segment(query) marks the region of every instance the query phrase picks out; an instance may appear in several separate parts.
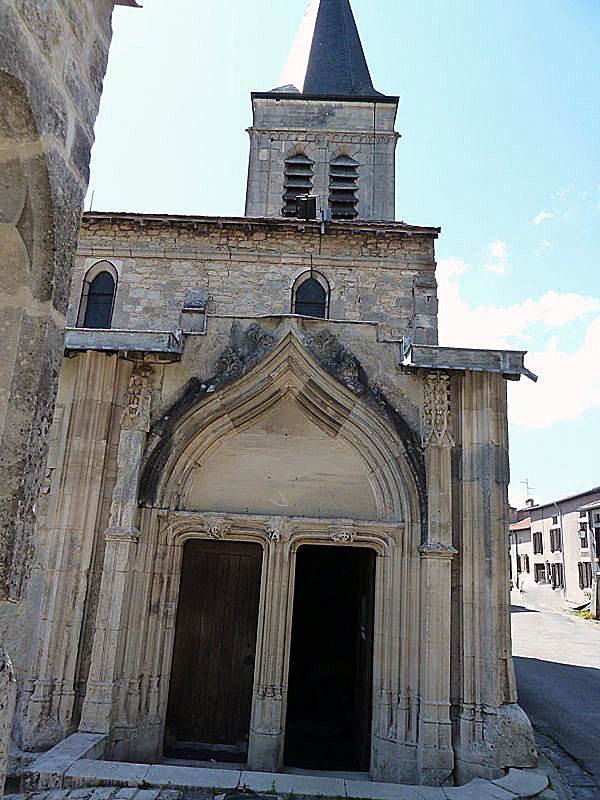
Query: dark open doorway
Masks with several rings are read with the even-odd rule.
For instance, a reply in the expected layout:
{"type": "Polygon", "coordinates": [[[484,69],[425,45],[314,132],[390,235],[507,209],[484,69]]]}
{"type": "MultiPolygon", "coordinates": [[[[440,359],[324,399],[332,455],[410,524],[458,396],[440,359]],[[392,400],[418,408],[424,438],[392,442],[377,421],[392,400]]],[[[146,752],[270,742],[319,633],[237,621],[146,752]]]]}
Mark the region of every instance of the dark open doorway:
{"type": "Polygon", "coordinates": [[[370,767],[375,553],[366,549],[320,546],[301,546],[297,552],[284,760],[286,765],[311,769],[368,771],[370,767]]]}
{"type": "Polygon", "coordinates": [[[255,543],[219,542],[193,540],[186,543],[184,551],[165,739],[165,754],[178,758],[243,763],[247,761],[262,562],[262,547],[255,543]]]}

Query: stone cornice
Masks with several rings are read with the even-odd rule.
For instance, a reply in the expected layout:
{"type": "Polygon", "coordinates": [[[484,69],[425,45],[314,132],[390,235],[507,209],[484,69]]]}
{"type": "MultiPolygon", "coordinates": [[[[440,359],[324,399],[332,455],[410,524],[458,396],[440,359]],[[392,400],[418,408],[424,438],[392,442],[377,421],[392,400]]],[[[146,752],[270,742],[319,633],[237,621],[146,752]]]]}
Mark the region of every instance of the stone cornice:
{"type": "MultiPolygon", "coordinates": [[[[127,212],[85,212],[82,217],[82,230],[103,223],[129,225],[134,227],[154,225],[158,226],[181,227],[193,230],[205,230],[240,229],[250,233],[254,229],[266,229],[297,232],[299,229],[320,235],[321,223],[316,221],[293,220],[285,218],[241,217],[220,217],[156,214],[142,214],[127,212]]],[[[326,223],[328,233],[347,235],[382,233],[398,236],[415,235],[430,235],[437,237],[442,230],[438,227],[427,227],[411,225],[401,221],[384,221],[354,220],[350,222],[344,221],[334,221],[326,223]]]]}

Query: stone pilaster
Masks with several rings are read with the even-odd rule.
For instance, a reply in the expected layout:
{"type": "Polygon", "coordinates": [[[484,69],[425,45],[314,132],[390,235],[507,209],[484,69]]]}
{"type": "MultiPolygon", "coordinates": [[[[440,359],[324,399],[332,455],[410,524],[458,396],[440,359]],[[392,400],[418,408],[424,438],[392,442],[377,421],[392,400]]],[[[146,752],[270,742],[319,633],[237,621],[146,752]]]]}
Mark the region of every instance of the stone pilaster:
{"type": "Polygon", "coordinates": [[[257,650],[262,656],[256,674],[255,696],[253,704],[248,764],[251,769],[262,771],[278,771],[282,769],[287,694],[286,673],[288,630],[290,623],[288,616],[290,566],[288,542],[291,531],[291,524],[286,518],[275,518],[266,530],[270,540],[265,564],[263,613],[258,626],[260,638],[257,650]]]}
{"type": "Polygon", "coordinates": [[[494,778],[505,766],[528,767],[535,765],[536,751],[530,723],[518,705],[511,651],[507,538],[507,488],[509,479],[506,384],[501,375],[481,372],[465,372],[462,381],[462,403],[461,416],[462,450],[459,473],[461,530],[459,579],[462,595],[459,607],[460,664],[461,678],[456,690],[459,697],[455,732],[456,774],[459,781],[466,782],[475,777],[494,778]]]}
{"type": "Polygon", "coordinates": [[[53,746],[72,732],[75,690],[80,649],[74,643],[80,643],[89,587],[88,582],[99,532],[102,528],[102,509],[105,496],[105,478],[115,407],[113,402],[118,375],[118,360],[98,353],[88,352],[65,363],[62,380],[66,386],[74,384],[72,401],[60,407],[56,417],[51,452],[47,523],[38,529],[38,535],[45,543],[39,545],[38,559],[45,567],[38,641],[34,650],[24,704],[24,712],[20,720],[19,743],[25,749],[35,750],[53,746]],[[54,455],[54,449],[60,450],[60,459],[54,455]],[[58,447],[64,439],[65,449],[58,447]]]}
{"type": "Polygon", "coordinates": [[[454,444],[451,429],[450,404],[450,378],[445,373],[431,372],[425,377],[422,427],[423,445],[425,449],[428,486],[428,539],[420,548],[421,562],[421,605],[422,621],[420,663],[420,699],[418,749],[418,767],[419,783],[427,785],[440,785],[450,778],[454,765],[450,716],[450,625],[451,559],[457,553],[452,543],[451,450],[454,444]]]}
{"type": "Polygon", "coordinates": [[[119,691],[120,671],[119,659],[122,653],[129,613],[131,577],[140,533],[135,525],[138,512],[137,496],[142,458],[150,421],[152,369],[145,364],[135,366],[130,378],[125,407],[121,420],[121,431],[117,459],[117,476],[113,494],[109,526],[105,532],[106,546],[88,686],[79,730],[98,733],[109,733],[114,722],[115,704],[119,691]]]}

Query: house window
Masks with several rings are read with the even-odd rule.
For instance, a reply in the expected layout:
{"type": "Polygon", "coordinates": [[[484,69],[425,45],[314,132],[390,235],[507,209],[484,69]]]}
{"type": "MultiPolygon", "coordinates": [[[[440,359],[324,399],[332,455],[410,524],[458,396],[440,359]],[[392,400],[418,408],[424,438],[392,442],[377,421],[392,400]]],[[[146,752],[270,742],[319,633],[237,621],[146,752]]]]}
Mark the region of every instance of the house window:
{"type": "Polygon", "coordinates": [[[591,588],[592,583],[592,566],[590,562],[578,562],[579,585],[581,589],[591,588]]]}
{"type": "Polygon", "coordinates": [[[111,327],[115,296],[117,285],[117,273],[113,265],[106,261],[102,261],[93,266],[85,276],[77,324],[80,327],[98,329],[107,329],[111,327]]]}
{"type": "Polygon", "coordinates": [[[533,542],[533,554],[543,554],[543,545],[542,532],[538,531],[532,534],[533,542]]]}
{"type": "Polygon", "coordinates": [[[300,315],[321,318],[323,319],[328,317],[329,295],[329,285],[325,277],[319,273],[312,271],[300,276],[295,283],[292,293],[292,313],[300,315]]]}
{"type": "Polygon", "coordinates": [[[313,174],[314,162],[309,159],[305,154],[297,154],[288,157],[284,163],[284,186],[282,215],[290,217],[297,215],[297,197],[301,195],[306,195],[311,193],[313,185],[313,174]]]}
{"type": "Polygon", "coordinates": [[[544,564],[534,564],[534,578],[536,583],[545,582],[546,578],[546,570],[544,564]]]}
{"type": "Polygon", "coordinates": [[[552,524],[555,525],[559,524],[558,523],[558,518],[557,516],[553,516],[552,520],[552,524]]]}
{"type": "Polygon", "coordinates": [[[564,578],[563,565],[560,563],[556,563],[551,565],[551,583],[553,589],[560,588],[564,587],[564,578]]]}
{"type": "Polygon", "coordinates": [[[550,548],[551,552],[562,551],[562,547],[561,532],[560,528],[550,529],[550,548]]]}
{"type": "Polygon", "coordinates": [[[595,513],[594,516],[594,525],[600,525],[600,513],[595,513]]]}
{"type": "Polygon", "coordinates": [[[579,533],[580,543],[580,549],[589,549],[588,531],[588,527],[587,523],[580,523],[580,529],[579,533]]]}
{"type": "Polygon", "coordinates": [[[580,510],[579,513],[579,517],[582,518],[586,518],[587,514],[588,513],[584,510],[580,510]]]}
{"type": "Polygon", "coordinates": [[[524,559],[524,571],[528,573],[530,573],[530,565],[529,556],[525,554],[524,559]]]}
{"type": "Polygon", "coordinates": [[[358,216],[357,206],[358,202],[358,162],[348,156],[339,156],[330,162],[329,202],[333,219],[353,219],[358,216]]]}

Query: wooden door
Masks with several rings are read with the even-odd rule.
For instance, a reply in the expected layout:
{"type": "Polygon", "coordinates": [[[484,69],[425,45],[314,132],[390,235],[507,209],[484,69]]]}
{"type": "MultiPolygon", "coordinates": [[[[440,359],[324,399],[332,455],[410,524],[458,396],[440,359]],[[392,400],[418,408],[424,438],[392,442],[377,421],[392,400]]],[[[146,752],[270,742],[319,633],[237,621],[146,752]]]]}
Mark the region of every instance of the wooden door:
{"type": "Polygon", "coordinates": [[[369,550],[363,550],[358,565],[358,587],[357,641],[355,699],[355,721],[353,734],[354,746],[360,769],[367,772],[370,768],[372,708],[373,650],[375,559],[375,553],[369,550]]]}
{"type": "Polygon", "coordinates": [[[249,734],[258,616],[262,558],[262,549],[259,544],[192,540],[185,544],[179,600],[168,711],[166,743],[171,744],[178,742],[242,746],[246,751],[249,734]]]}

